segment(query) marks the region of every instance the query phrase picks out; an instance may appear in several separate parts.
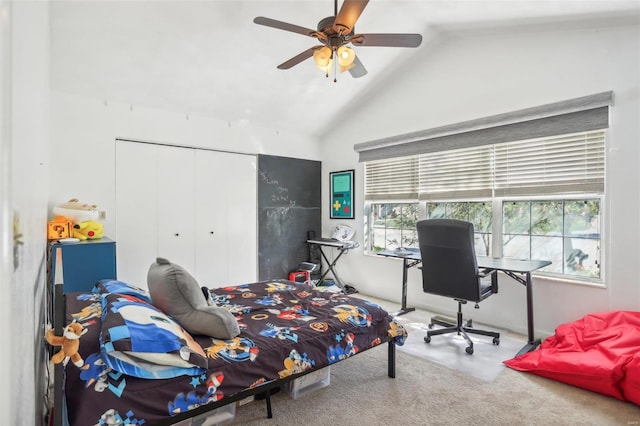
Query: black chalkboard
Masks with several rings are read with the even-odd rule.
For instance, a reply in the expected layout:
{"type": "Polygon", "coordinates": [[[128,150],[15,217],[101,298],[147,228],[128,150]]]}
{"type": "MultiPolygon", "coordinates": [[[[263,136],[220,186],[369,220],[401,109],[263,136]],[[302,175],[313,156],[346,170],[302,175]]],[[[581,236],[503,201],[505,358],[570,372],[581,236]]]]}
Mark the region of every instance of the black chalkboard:
{"type": "Polygon", "coordinates": [[[258,155],[258,246],[259,280],[288,278],[289,273],[296,270],[300,262],[308,261],[310,256],[309,247],[306,242],[309,231],[321,236],[321,162],[317,161],[265,155],[258,155]]]}

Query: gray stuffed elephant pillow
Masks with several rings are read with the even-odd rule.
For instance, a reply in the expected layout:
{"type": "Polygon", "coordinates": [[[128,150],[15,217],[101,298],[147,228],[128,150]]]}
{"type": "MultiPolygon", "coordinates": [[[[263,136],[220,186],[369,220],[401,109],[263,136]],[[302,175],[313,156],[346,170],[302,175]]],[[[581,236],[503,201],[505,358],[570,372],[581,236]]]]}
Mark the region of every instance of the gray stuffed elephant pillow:
{"type": "Polygon", "coordinates": [[[221,339],[230,339],[240,334],[239,326],[235,317],[227,309],[216,306],[209,299],[209,303],[197,281],[190,273],[180,266],[172,263],[168,260],[163,258],[157,258],[155,263],[150,266],[147,278],[148,286],[153,305],[172,317],[186,330],[192,334],[199,334],[221,339]]]}

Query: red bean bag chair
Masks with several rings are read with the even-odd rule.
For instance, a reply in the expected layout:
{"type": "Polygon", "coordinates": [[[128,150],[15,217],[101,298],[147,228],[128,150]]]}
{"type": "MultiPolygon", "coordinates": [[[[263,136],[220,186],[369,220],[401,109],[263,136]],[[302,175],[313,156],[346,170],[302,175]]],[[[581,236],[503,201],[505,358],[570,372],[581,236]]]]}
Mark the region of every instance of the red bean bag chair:
{"type": "MultiPolygon", "coordinates": [[[[625,379],[620,384],[622,394],[626,400],[632,402],[637,405],[640,405],[640,356],[635,355],[630,362],[627,363],[625,369],[625,379]]],[[[635,333],[638,333],[637,329],[635,333]]]]}
{"type": "Polygon", "coordinates": [[[543,341],[538,349],[508,360],[503,363],[513,369],[527,372],[630,402],[640,406],[640,312],[628,311],[613,311],[587,315],[579,320],[558,326],[554,334],[543,341]]]}

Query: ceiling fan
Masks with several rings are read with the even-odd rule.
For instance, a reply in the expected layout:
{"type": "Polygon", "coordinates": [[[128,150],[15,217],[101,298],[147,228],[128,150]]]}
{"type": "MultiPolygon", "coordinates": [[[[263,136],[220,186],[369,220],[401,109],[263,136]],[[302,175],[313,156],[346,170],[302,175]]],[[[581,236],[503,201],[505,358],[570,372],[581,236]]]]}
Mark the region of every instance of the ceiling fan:
{"type": "Polygon", "coordinates": [[[355,34],[355,24],[370,0],[344,0],[342,6],[338,12],[337,0],[334,0],[334,16],[327,17],[319,21],[315,30],[284,22],[264,17],[257,17],[252,21],[257,24],[292,32],[315,38],[321,43],[306,50],[279,65],[277,69],[289,69],[309,58],[313,57],[316,64],[328,77],[332,69],[341,72],[348,71],[355,79],[367,75],[367,70],[349,45],[358,46],[405,47],[416,48],[422,43],[422,36],[418,34],[407,34],[373,33],[355,34]]]}

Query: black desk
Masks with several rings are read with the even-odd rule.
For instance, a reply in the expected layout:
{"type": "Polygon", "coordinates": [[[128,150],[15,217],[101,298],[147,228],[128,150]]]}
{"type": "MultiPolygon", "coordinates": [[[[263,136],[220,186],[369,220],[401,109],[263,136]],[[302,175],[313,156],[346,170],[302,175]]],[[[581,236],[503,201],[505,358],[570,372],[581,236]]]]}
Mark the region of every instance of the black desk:
{"type": "MultiPolygon", "coordinates": [[[[531,273],[551,264],[551,262],[546,260],[525,260],[505,258],[496,258],[484,256],[476,256],[478,268],[499,271],[504,273],[526,287],[527,321],[527,344],[519,351],[517,355],[528,352],[536,348],[540,343],[540,339],[536,339],[534,335],[533,298],[532,290],[531,273]]],[[[394,250],[382,251],[379,255],[403,259],[403,280],[402,309],[396,314],[400,315],[414,310],[416,308],[406,308],[407,270],[421,262],[421,257],[419,249],[405,249],[401,253],[394,250]]]]}
{"type": "Polygon", "coordinates": [[[402,280],[402,296],[401,309],[398,311],[391,314],[393,315],[402,315],[415,310],[415,308],[406,306],[407,292],[408,270],[413,267],[421,263],[421,255],[419,249],[415,248],[406,248],[402,251],[392,250],[388,250],[378,253],[378,255],[403,259],[402,280]]]}
{"type": "Polygon", "coordinates": [[[334,280],[338,287],[342,289],[343,293],[348,294],[357,293],[357,290],[352,286],[344,284],[338,275],[335,266],[340,257],[350,249],[359,247],[359,243],[355,241],[343,241],[326,238],[322,238],[318,239],[311,239],[307,240],[307,244],[314,244],[318,246],[321,254],[328,266],[328,269],[319,277],[319,282],[322,282],[325,276],[332,271],[334,280]],[[327,257],[322,247],[330,247],[338,249],[339,251],[338,255],[331,262],[327,257]]]}

